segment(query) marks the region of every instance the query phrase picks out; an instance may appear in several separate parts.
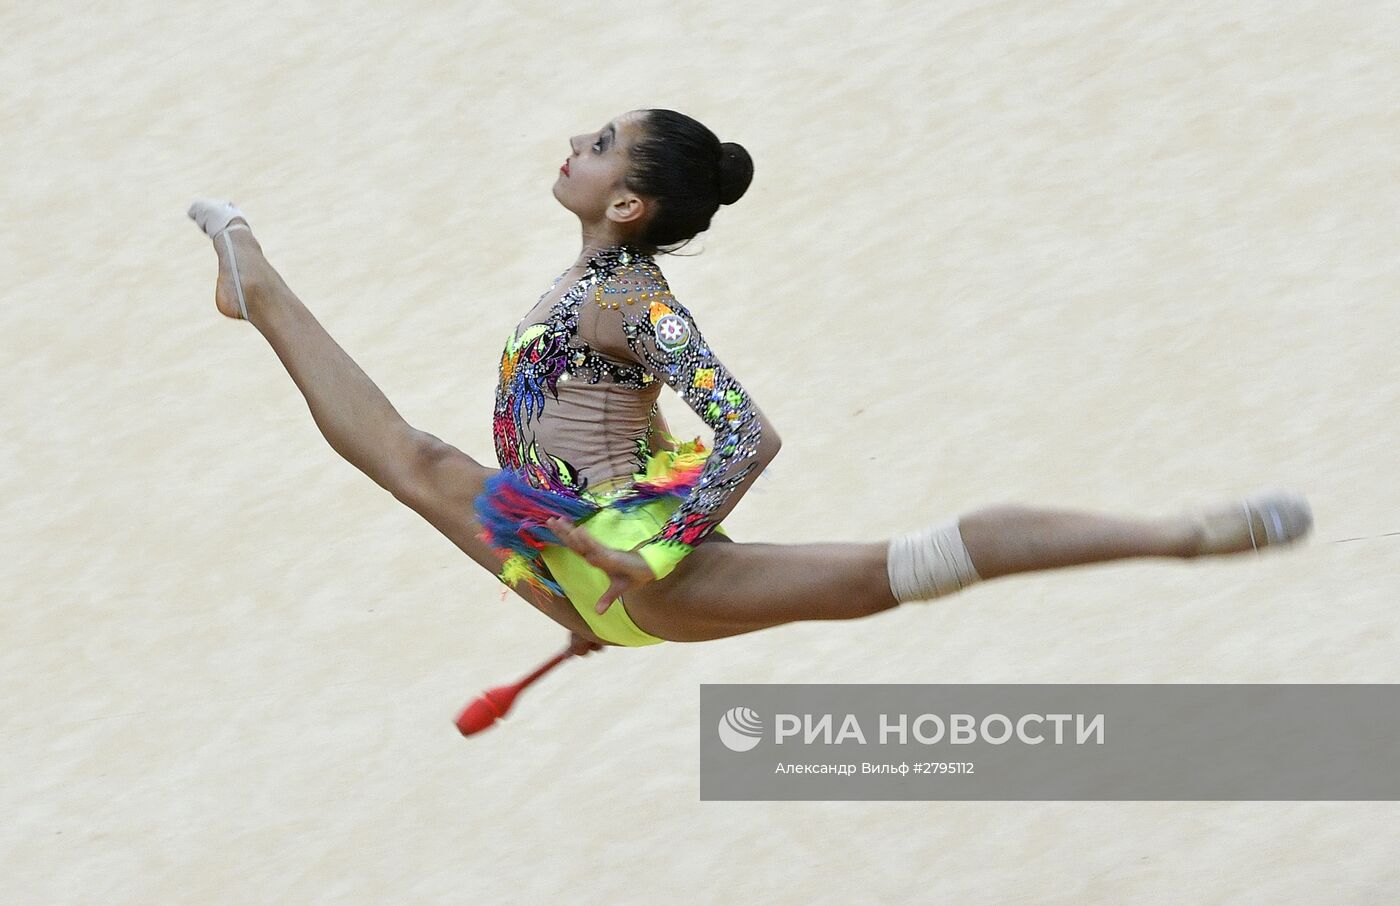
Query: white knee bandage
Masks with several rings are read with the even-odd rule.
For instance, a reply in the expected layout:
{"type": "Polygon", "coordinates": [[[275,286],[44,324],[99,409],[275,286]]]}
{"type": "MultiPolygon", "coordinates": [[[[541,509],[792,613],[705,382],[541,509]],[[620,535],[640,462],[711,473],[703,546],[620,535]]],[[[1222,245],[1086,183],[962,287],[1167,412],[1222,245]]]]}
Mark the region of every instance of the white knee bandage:
{"type": "Polygon", "coordinates": [[[959,531],[958,520],[955,518],[934,527],[896,537],[890,542],[887,555],[887,571],[893,596],[901,603],[932,599],[958,591],[980,580],[959,531]]]}

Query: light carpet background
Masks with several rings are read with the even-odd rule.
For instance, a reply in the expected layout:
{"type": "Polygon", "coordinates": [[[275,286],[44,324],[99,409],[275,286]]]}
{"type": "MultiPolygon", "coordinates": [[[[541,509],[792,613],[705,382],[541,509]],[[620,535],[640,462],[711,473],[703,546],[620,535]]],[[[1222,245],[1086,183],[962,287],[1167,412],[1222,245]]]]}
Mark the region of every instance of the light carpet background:
{"type": "MultiPolygon", "coordinates": [[[[1398,538],[1331,543],[1400,529],[1395,467],[1400,210],[1400,8],[1395,3],[1103,2],[465,4],[424,3],[0,4],[0,381],[0,899],[7,903],[1376,902],[1400,887],[1393,803],[699,803],[698,686],[706,682],[1396,682],[1398,538]],[[214,312],[215,254],[183,212],[194,195],[226,195],[246,208],[272,261],[410,421],[494,465],[488,421],[504,336],[579,251],[576,221],[549,194],[569,136],[648,105],[685,110],[754,155],[755,183],[688,258],[664,262],[673,289],[785,437],[784,452],[726,523],[736,540],[799,541],[885,538],[982,504],[1011,501],[1155,514],[1275,485],[1311,495],[1318,532],[1304,550],[1227,562],[1128,564],[1001,580],[952,599],[853,622],[785,627],[729,641],[605,652],[565,666],[523,697],[506,724],[466,741],[450,725],[457,708],[486,687],[516,679],[567,637],[328,449],[278,360],[253,329],[214,312]]],[[[669,392],[663,404],[678,431],[703,427],[669,392]]]]}

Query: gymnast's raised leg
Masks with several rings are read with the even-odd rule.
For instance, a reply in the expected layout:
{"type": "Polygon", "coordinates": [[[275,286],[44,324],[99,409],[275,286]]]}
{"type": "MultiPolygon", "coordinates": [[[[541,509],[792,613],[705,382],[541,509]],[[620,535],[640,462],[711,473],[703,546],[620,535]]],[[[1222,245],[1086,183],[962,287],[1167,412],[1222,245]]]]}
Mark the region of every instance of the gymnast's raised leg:
{"type": "Polygon", "coordinates": [[[634,590],[625,601],[630,616],[643,630],[671,641],[697,641],[720,638],[798,621],[855,619],[888,610],[903,602],[928,600],[954,593],[975,582],[1008,575],[1131,558],[1188,558],[1243,553],[1296,541],[1311,529],[1311,512],[1301,498],[1276,492],[1194,513],[1154,519],[1130,519],[1085,512],[1002,506],[980,509],[925,531],[901,536],[892,542],[803,544],[701,543],[668,577],[634,590]]]}
{"type": "MultiPolygon", "coordinates": [[[[265,337],[306,399],[314,421],[333,450],[399,500],[417,512],[471,558],[495,575],[501,569],[501,557],[476,535],[480,528],[473,512],[473,500],[496,469],[483,466],[453,446],[408,424],[374,383],[328,333],[264,257],[261,248],[237,208],[203,200],[190,209],[190,216],[211,236],[220,262],[214,300],[220,313],[232,318],[245,318],[265,337]]],[[[567,599],[558,596],[520,595],[553,619],[590,641],[599,641],[567,599]]]]}

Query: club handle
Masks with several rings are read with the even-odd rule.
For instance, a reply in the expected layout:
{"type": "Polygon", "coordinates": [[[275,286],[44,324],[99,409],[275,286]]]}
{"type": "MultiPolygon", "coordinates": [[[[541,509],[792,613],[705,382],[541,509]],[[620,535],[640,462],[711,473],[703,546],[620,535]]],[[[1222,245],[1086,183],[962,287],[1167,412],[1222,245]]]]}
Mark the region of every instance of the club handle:
{"type": "Polygon", "coordinates": [[[524,689],[573,654],[571,649],[567,648],[541,665],[517,684],[517,689],[524,689]]]}

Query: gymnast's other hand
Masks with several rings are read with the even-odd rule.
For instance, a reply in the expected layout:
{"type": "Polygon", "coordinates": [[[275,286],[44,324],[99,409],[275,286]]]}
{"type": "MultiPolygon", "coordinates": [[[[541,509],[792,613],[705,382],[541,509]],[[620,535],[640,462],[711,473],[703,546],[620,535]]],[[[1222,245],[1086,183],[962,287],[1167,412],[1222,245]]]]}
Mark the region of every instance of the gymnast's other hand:
{"type": "Polygon", "coordinates": [[[604,572],[610,578],[610,585],[596,604],[596,613],[603,614],[619,598],[654,579],[654,574],[645,560],[638,553],[606,547],[585,530],[574,525],[562,517],[554,517],[546,522],[547,526],[571,549],[583,557],[586,562],[604,572]]]}
{"type": "Polygon", "coordinates": [[[572,654],[579,656],[584,656],[593,651],[601,650],[604,646],[597,642],[592,641],[581,636],[575,632],[570,631],[570,650],[572,654]]]}

